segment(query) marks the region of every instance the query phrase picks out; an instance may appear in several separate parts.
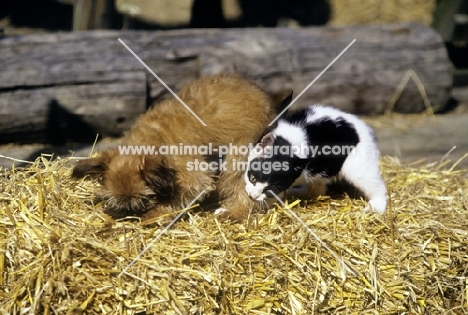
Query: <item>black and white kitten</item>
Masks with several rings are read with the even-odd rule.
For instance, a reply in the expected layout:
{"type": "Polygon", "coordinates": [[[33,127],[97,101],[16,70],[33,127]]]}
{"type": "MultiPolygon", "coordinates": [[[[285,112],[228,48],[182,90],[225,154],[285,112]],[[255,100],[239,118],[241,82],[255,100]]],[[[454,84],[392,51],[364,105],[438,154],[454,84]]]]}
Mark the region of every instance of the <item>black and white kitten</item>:
{"type": "Polygon", "coordinates": [[[303,178],[310,183],[318,181],[326,182],[334,178],[343,179],[357,188],[368,198],[370,207],[374,210],[381,213],[385,211],[387,204],[387,192],[385,184],[380,174],[379,161],[380,154],[371,128],[357,117],[334,108],[320,105],[313,105],[295,112],[286,117],[279,119],[276,128],[264,136],[251,152],[248,159],[248,168],[244,175],[246,192],[252,199],[260,201],[273,197],[270,190],[278,194],[290,188],[296,180],[303,178]]]}

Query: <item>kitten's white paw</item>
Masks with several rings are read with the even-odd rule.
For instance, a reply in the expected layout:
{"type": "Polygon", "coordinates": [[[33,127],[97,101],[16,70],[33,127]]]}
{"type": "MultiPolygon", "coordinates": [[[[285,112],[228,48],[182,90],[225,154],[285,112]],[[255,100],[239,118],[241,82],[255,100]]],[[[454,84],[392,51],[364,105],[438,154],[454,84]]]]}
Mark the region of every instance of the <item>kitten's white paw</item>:
{"type": "Polygon", "coordinates": [[[386,197],[384,198],[374,198],[370,200],[368,205],[365,209],[365,211],[369,210],[374,211],[379,213],[383,213],[386,209],[387,205],[387,199],[386,197]]]}
{"type": "Polygon", "coordinates": [[[215,215],[219,215],[224,213],[228,211],[228,210],[222,207],[221,207],[217,209],[216,209],[214,213],[215,215]]]}

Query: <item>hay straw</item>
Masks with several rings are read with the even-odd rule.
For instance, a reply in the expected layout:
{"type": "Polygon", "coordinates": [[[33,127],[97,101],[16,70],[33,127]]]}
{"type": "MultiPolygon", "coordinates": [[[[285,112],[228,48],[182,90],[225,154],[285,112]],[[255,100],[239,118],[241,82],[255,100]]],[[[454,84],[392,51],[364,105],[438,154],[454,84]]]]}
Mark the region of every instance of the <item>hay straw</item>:
{"type": "Polygon", "coordinates": [[[118,276],[119,277],[125,273],[146,251],[165,233],[171,228],[173,224],[179,220],[185,213],[186,211],[190,209],[193,204],[207,191],[205,190],[204,190],[198,194],[195,198],[195,199],[190,202],[189,205],[180,212],[165,228],[158,233],[148,245],[148,246],[144,248],[130,264],[126,266],[118,276]]]}
{"type": "Polygon", "coordinates": [[[330,23],[334,25],[374,24],[379,24],[403,22],[419,22],[427,25],[431,24],[433,17],[433,13],[436,7],[436,0],[396,0],[392,1],[378,0],[351,1],[347,0],[329,0],[332,7],[332,18],[330,23]]]}
{"type": "Polygon", "coordinates": [[[397,159],[387,157],[382,160],[383,173],[391,193],[391,208],[383,215],[365,212],[366,201],[345,196],[339,198],[321,197],[316,200],[287,205],[347,266],[352,266],[356,276],[348,273],[343,277],[343,266],[330,251],[321,246],[285,207],[277,205],[265,213],[253,214],[249,221],[239,224],[219,220],[213,214],[190,210],[152,245],[148,246],[176,215],[162,218],[149,226],[137,221],[114,221],[102,212],[102,205],[93,203],[93,192],[99,183],[91,181],[73,181],[69,179],[71,159],[52,160],[45,155],[24,169],[0,170],[0,314],[322,314],[463,314],[468,312],[468,171],[456,169],[446,162],[413,166],[401,165],[397,159]],[[119,278],[119,274],[145,248],[149,249],[119,278]]]}
{"type": "Polygon", "coordinates": [[[23,163],[28,164],[34,164],[34,162],[18,159],[6,156],[0,154],[0,158],[4,158],[12,161],[15,162],[23,163]]]}

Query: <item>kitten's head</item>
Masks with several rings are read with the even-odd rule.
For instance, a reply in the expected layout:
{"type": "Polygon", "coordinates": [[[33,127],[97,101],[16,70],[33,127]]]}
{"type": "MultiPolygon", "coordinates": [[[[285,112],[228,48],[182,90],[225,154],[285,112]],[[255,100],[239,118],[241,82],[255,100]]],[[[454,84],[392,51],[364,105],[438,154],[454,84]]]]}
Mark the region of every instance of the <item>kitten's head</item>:
{"type": "Polygon", "coordinates": [[[102,179],[102,190],[98,199],[105,201],[105,212],[115,218],[119,218],[136,215],[139,216],[158,205],[164,203],[173,198],[176,190],[176,171],[170,167],[164,157],[158,156],[132,155],[122,155],[115,149],[108,149],[101,153],[99,157],[86,159],[80,161],[73,167],[72,178],[81,178],[87,175],[102,179]]]}
{"type": "Polygon", "coordinates": [[[246,184],[245,189],[250,198],[259,201],[269,198],[274,197],[270,191],[277,195],[290,187],[296,179],[300,176],[306,165],[306,160],[302,159],[295,155],[287,154],[282,154],[278,147],[285,144],[281,141],[277,141],[276,136],[270,133],[262,138],[261,142],[257,144],[250,154],[248,160],[248,168],[244,174],[244,180],[246,184]]]}

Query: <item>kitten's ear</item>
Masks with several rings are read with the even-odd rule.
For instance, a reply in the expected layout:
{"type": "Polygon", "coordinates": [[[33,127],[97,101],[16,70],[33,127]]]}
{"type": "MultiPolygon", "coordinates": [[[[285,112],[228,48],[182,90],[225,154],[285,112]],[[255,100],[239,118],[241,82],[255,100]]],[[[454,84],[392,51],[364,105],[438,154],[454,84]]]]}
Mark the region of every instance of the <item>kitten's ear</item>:
{"type": "Polygon", "coordinates": [[[275,139],[276,138],[274,134],[270,133],[269,133],[264,136],[263,137],[260,142],[260,146],[263,148],[270,146],[273,146],[275,139]]]}
{"type": "Polygon", "coordinates": [[[268,133],[262,138],[259,144],[262,152],[261,156],[264,158],[265,157],[271,157],[273,152],[273,145],[275,141],[276,138],[274,134],[270,133],[268,133]]]}
{"type": "Polygon", "coordinates": [[[103,175],[107,171],[109,162],[115,154],[114,149],[108,149],[110,150],[103,151],[99,157],[94,158],[90,158],[83,160],[78,161],[73,168],[72,172],[71,177],[75,179],[79,179],[84,177],[87,175],[94,178],[103,175]]]}
{"type": "Polygon", "coordinates": [[[156,193],[158,200],[163,201],[167,201],[172,200],[175,194],[176,188],[176,171],[166,165],[168,164],[162,159],[147,156],[143,158],[142,165],[140,172],[142,177],[148,186],[156,193]]]}
{"type": "Polygon", "coordinates": [[[267,133],[260,141],[260,142],[256,144],[252,152],[251,153],[252,156],[260,158],[271,157],[272,155],[273,150],[273,146],[275,139],[276,138],[274,134],[270,133],[267,133]]]}

